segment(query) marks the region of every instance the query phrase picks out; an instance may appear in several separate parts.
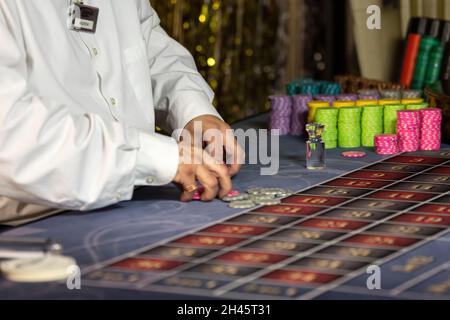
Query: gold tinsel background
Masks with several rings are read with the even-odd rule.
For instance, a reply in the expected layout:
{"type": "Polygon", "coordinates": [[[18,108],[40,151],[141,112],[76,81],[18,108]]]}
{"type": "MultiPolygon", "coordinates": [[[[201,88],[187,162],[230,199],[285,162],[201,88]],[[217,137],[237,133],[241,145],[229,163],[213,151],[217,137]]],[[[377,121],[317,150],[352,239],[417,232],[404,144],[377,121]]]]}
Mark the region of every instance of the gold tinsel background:
{"type": "Polygon", "coordinates": [[[349,72],[356,73],[354,47],[351,36],[353,26],[348,23],[348,0],[149,0],[160,17],[162,25],[168,33],[180,42],[193,54],[200,71],[216,93],[215,105],[226,120],[230,123],[269,110],[267,98],[271,94],[283,92],[287,82],[303,77],[308,77],[320,80],[333,80],[334,75],[349,72]]]}
{"type": "Polygon", "coordinates": [[[267,97],[277,89],[278,81],[283,75],[284,58],[283,50],[279,50],[279,42],[283,40],[284,24],[282,23],[284,10],[279,0],[150,0],[152,5],[160,17],[162,25],[168,33],[184,45],[194,56],[199,70],[216,93],[215,105],[226,120],[232,122],[268,110],[267,97]]]}

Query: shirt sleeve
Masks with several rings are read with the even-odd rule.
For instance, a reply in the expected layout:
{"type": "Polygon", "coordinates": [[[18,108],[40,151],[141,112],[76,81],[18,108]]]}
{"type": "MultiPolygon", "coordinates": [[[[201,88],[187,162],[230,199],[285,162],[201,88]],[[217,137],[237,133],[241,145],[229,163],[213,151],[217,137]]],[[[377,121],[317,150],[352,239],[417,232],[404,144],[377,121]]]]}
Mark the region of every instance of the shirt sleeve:
{"type": "Polygon", "coordinates": [[[68,106],[48,98],[41,97],[31,90],[27,80],[27,55],[17,30],[10,25],[0,6],[0,37],[1,41],[0,64],[0,195],[25,203],[29,203],[52,208],[88,211],[131,199],[139,172],[146,172],[145,177],[151,176],[154,185],[168,183],[175,175],[178,163],[178,152],[176,141],[156,134],[146,134],[115,120],[108,121],[95,114],[72,114],[68,106]],[[164,158],[167,154],[174,158],[169,161],[164,158]]]}
{"type": "Polygon", "coordinates": [[[192,56],[182,45],[167,35],[160,25],[160,19],[147,0],[140,0],[141,20],[142,30],[147,46],[157,120],[159,125],[170,132],[179,129],[183,129],[189,121],[199,116],[206,115],[211,115],[222,118],[212,104],[214,93],[198,71],[192,56]]]}

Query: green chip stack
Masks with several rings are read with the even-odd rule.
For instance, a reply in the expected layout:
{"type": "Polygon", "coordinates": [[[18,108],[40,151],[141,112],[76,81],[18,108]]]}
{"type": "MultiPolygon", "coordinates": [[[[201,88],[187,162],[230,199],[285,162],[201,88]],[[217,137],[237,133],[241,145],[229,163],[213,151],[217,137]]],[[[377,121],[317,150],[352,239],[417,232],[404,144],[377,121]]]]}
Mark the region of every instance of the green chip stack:
{"type": "Polygon", "coordinates": [[[419,52],[417,59],[412,85],[412,89],[423,89],[425,82],[426,75],[429,62],[430,58],[430,54],[432,50],[435,46],[439,45],[439,41],[435,38],[428,36],[424,36],[421,41],[419,52]]]}
{"type": "Polygon", "coordinates": [[[356,148],[361,147],[361,135],[362,131],[361,126],[361,122],[362,108],[356,107],[350,107],[346,108],[342,108],[339,110],[338,123],[338,142],[340,148],[356,148]]]}
{"type": "Polygon", "coordinates": [[[335,108],[322,108],[317,110],[315,121],[320,124],[325,125],[325,129],[322,138],[325,144],[326,149],[332,149],[337,148],[338,144],[338,127],[337,129],[338,121],[339,109],[335,108]]]}
{"type": "Polygon", "coordinates": [[[426,86],[434,84],[435,82],[439,80],[443,58],[444,58],[444,46],[440,44],[438,44],[432,48],[429,57],[425,78],[425,84],[426,86]]]}
{"type": "Polygon", "coordinates": [[[362,115],[361,123],[362,129],[362,135],[361,140],[364,147],[375,147],[375,136],[383,134],[383,120],[384,110],[383,106],[368,106],[363,108],[362,115]]]}
{"type": "Polygon", "coordinates": [[[416,104],[406,105],[406,110],[420,110],[429,108],[429,104],[427,103],[424,103],[420,104],[416,104]]]}
{"type": "Polygon", "coordinates": [[[397,130],[397,112],[400,111],[405,110],[405,106],[403,105],[387,105],[385,106],[384,107],[384,133],[387,134],[396,134],[397,130]]]}

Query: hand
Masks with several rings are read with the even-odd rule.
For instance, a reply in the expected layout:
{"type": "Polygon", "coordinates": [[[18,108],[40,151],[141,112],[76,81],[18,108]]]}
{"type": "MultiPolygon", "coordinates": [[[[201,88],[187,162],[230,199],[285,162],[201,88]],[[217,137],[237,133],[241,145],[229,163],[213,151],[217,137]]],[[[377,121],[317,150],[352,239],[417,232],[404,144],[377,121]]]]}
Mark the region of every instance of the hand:
{"type": "Polygon", "coordinates": [[[223,163],[217,162],[205,151],[184,142],[179,142],[180,158],[180,162],[177,174],[173,182],[181,187],[183,191],[181,197],[181,201],[186,202],[191,201],[194,195],[198,181],[204,186],[205,190],[201,198],[202,201],[212,201],[218,196],[221,198],[227,196],[232,189],[232,184],[228,169],[223,163]]]}
{"type": "Polygon", "coordinates": [[[219,118],[211,115],[204,115],[196,118],[190,121],[184,129],[187,130],[194,138],[195,127],[195,123],[198,122],[202,124],[202,131],[203,141],[206,145],[206,150],[210,156],[216,159],[216,161],[225,160],[228,167],[229,175],[232,176],[236,175],[240,170],[245,157],[245,153],[239,145],[230,126],[219,118]],[[207,136],[208,131],[212,131],[213,130],[220,133],[220,137],[212,136],[207,136]],[[224,159],[219,159],[223,152],[225,152],[224,159]],[[217,146],[221,147],[224,150],[217,150],[217,146]],[[222,141],[215,141],[218,137],[222,141]]]}

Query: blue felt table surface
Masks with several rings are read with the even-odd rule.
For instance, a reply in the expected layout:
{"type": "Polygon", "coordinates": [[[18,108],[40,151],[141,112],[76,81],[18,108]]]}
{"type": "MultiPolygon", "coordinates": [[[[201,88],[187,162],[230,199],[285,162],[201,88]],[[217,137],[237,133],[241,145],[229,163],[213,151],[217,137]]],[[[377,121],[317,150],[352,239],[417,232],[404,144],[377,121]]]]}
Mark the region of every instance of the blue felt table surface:
{"type": "MultiPolygon", "coordinates": [[[[144,188],[137,191],[133,200],[111,207],[87,213],[69,212],[14,229],[0,229],[2,235],[13,236],[48,237],[64,246],[64,254],[75,258],[82,270],[97,264],[176,236],[194,229],[200,228],[236,214],[240,210],[232,210],[224,203],[217,201],[210,203],[182,203],[178,201],[179,193],[174,186],[157,188],[144,188]]],[[[303,138],[293,137],[281,137],[280,172],[275,176],[261,176],[259,165],[246,165],[234,180],[234,188],[240,190],[256,187],[276,187],[291,188],[297,191],[354,170],[382,159],[371,150],[365,150],[368,157],[361,159],[343,159],[341,149],[327,151],[327,169],[319,172],[308,171],[305,167],[305,144],[303,138]]],[[[52,284],[28,285],[15,284],[0,278],[0,299],[31,298],[57,299],[62,298],[90,299],[111,298],[163,298],[166,296],[120,290],[83,288],[80,292],[69,291],[63,286],[52,284]]],[[[267,121],[265,115],[244,121],[236,126],[240,128],[265,128],[267,121]]]]}

